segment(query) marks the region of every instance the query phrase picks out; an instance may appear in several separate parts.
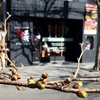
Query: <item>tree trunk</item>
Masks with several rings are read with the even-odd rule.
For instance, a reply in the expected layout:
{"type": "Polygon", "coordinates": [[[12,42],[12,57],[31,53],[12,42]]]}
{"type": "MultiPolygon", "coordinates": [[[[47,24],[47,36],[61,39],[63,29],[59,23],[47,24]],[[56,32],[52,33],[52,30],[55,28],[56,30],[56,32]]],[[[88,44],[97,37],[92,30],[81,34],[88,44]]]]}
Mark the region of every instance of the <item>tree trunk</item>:
{"type": "Polygon", "coordinates": [[[4,33],[1,38],[0,52],[2,53],[0,55],[2,68],[4,70],[6,65],[5,62],[5,54],[7,53],[5,45],[6,45],[6,41],[5,43],[7,32],[7,20],[12,16],[8,13],[10,12],[7,12],[8,16],[9,17],[5,18],[3,25],[4,25],[3,28],[4,26],[3,32],[4,30],[4,33]]]}
{"type": "Polygon", "coordinates": [[[93,70],[95,70],[99,71],[100,69],[100,5],[98,3],[97,7],[98,11],[98,21],[97,34],[97,42],[96,55],[95,64],[93,70]]]}

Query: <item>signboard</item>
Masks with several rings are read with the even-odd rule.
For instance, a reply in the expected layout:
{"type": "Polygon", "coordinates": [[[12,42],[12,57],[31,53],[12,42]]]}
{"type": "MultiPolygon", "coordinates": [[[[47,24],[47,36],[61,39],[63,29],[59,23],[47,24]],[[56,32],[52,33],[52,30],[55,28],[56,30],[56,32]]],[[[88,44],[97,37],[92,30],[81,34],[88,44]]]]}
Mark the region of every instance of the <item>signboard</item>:
{"type": "Polygon", "coordinates": [[[31,38],[30,33],[29,27],[15,27],[14,30],[14,32],[20,40],[21,41],[17,41],[16,44],[17,45],[31,45],[31,43],[30,40],[31,42],[30,38],[31,40],[30,36],[31,38]]]}
{"type": "Polygon", "coordinates": [[[73,40],[73,38],[56,38],[52,37],[54,38],[50,37],[46,37],[48,38],[44,38],[43,37],[42,42],[45,42],[45,45],[43,45],[43,48],[47,48],[48,49],[49,47],[50,52],[54,52],[59,51],[61,54],[61,52],[65,52],[66,50],[65,42],[72,42],[73,40]]]}
{"type": "Polygon", "coordinates": [[[10,49],[9,47],[10,51],[10,58],[13,62],[14,60],[16,64],[16,66],[20,66],[20,63],[22,63],[26,66],[34,64],[33,63],[33,52],[32,54],[33,48],[32,42],[33,40],[32,41],[33,33],[33,29],[32,31],[33,25],[33,24],[31,20],[29,19],[23,18],[23,21],[22,18],[17,17],[17,21],[16,19],[11,21],[9,24],[10,41],[10,49]]]}
{"type": "Polygon", "coordinates": [[[49,46],[49,49],[54,52],[59,51],[60,52],[64,52],[66,50],[65,43],[63,42],[48,42],[49,46]]]}
{"type": "Polygon", "coordinates": [[[85,21],[85,25],[84,34],[96,34],[97,32],[97,8],[96,4],[86,4],[85,6],[86,10],[85,21]]]}

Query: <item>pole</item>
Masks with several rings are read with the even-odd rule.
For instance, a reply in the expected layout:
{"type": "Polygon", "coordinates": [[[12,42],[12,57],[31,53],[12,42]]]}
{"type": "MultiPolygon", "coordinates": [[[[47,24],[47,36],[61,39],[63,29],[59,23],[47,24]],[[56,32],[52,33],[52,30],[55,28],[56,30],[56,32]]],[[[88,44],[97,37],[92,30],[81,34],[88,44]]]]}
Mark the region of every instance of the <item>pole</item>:
{"type": "Polygon", "coordinates": [[[6,17],[7,7],[7,0],[3,0],[3,21],[6,17]]]}

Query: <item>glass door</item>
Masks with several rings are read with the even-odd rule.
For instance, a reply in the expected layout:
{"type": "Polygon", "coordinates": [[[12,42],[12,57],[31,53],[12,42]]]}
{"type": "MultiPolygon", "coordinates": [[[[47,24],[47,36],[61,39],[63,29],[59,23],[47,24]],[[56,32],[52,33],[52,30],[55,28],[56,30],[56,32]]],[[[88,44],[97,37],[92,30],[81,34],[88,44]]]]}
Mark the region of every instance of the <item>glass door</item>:
{"type": "Polygon", "coordinates": [[[67,33],[68,35],[69,30],[65,22],[61,21],[57,21],[53,22],[55,21],[51,21],[47,23],[45,23],[45,29],[47,29],[47,32],[43,34],[42,41],[42,52],[43,50],[42,57],[44,57],[49,56],[54,58],[56,55],[56,58],[60,58],[65,56],[66,48],[66,42],[70,41],[74,41],[73,40],[72,38],[67,38],[67,33]],[[44,51],[47,52],[45,56],[44,54],[45,54],[44,51]]]}

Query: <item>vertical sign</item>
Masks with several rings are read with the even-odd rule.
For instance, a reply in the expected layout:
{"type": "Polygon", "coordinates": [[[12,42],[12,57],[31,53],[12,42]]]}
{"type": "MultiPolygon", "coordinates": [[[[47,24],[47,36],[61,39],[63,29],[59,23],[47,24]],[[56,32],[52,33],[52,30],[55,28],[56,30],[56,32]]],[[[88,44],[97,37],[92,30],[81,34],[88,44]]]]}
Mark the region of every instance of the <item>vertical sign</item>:
{"type": "Polygon", "coordinates": [[[18,17],[16,18],[10,22],[9,26],[10,36],[10,58],[13,62],[14,60],[16,64],[16,66],[20,66],[20,63],[22,63],[26,66],[32,65],[33,63],[33,55],[32,50],[33,52],[33,44],[32,46],[33,39],[32,41],[33,33],[33,22],[29,19],[23,18],[23,21],[21,17],[20,18],[18,17]]]}
{"type": "Polygon", "coordinates": [[[86,10],[85,21],[85,25],[84,34],[96,34],[97,32],[97,8],[96,4],[86,4],[85,6],[86,10]]]}

